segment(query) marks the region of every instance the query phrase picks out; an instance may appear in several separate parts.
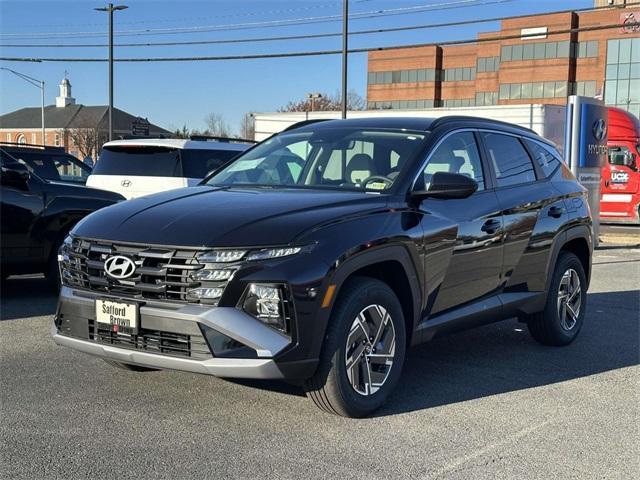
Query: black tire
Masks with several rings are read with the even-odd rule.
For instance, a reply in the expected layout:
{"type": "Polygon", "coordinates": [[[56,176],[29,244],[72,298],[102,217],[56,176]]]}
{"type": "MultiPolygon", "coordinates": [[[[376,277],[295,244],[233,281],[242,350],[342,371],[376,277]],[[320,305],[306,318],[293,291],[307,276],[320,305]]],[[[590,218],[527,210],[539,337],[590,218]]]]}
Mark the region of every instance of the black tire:
{"type": "MultiPolygon", "coordinates": [[[[402,309],[399,301],[388,285],[378,280],[367,278],[352,278],[345,283],[337,300],[326,333],[317,371],[304,385],[307,394],[318,407],[326,412],[348,417],[364,417],[382,406],[400,378],[406,351],[406,341],[405,324],[402,309]],[[367,339],[365,326],[359,333],[354,321],[364,311],[370,320],[374,315],[381,319],[382,328],[372,328],[369,333],[377,330],[381,339],[379,342],[369,340],[369,344],[354,342],[350,348],[346,341],[353,340],[358,333],[367,339]],[[354,361],[350,373],[354,383],[364,387],[365,393],[358,393],[349,378],[346,362],[347,354],[349,359],[360,358],[365,360],[354,361]],[[389,354],[388,358],[392,361],[391,365],[383,365],[380,358],[381,354],[389,354]],[[374,386],[372,374],[383,381],[374,386]],[[368,349],[369,353],[364,353],[361,349],[368,349]],[[359,383],[356,379],[363,379],[363,383],[359,383]],[[369,384],[365,385],[368,376],[369,384]]],[[[371,323],[365,322],[366,327],[375,325],[371,323]]]]}
{"type": "Polygon", "coordinates": [[[131,371],[138,372],[144,372],[157,371],[158,369],[147,367],[132,364],[128,364],[111,360],[102,359],[104,362],[111,366],[115,368],[131,371]]]}
{"type": "Polygon", "coordinates": [[[562,346],[567,345],[574,341],[583,325],[587,301],[586,291],[587,287],[586,276],[582,264],[576,255],[569,252],[561,252],[555,267],[550,285],[544,310],[531,315],[525,319],[530,333],[535,340],[542,344],[552,346],[562,346]],[[566,312],[567,317],[572,323],[570,329],[562,318],[561,309],[558,302],[560,295],[560,284],[565,274],[571,271],[575,272],[579,281],[580,291],[575,298],[579,297],[579,312],[575,318],[566,312]]]}

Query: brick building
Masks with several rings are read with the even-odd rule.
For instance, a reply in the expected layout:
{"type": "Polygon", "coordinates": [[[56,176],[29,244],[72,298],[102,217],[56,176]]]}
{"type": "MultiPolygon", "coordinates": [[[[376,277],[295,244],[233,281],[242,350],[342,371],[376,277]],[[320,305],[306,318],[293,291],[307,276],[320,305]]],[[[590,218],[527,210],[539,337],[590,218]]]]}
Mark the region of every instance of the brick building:
{"type": "Polygon", "coordinates": [[[586,11],[536,15],[503,20],[499,31],[478,34],[478,43],[471,44],[416,47],[370,52],[368,59],[368,78],[367,97],[369,109],[412,109],[533,103],[565,104],[568,95],[575,94],[603,98],[605,103],[623,108],[640,117],[640,26],[624,26],[629,23],[640,22],[640,6],[626,6],[624,0],[615,0],[616,6],[586,11]],[[616,28],[555,34],[551,32],[580,28],[586,28],[614,24],[616,28]]]}
{"type": "MultiPolygon", "coordinates": [[[[60,146],[64,146],[66,151],[81,159],[88,155],[95,159],[102,145],[108,138],[108,106],[89,106],[78,104],[71,95],[71,84],[66,76],[59,85],[60,93],[54,105],[45,106],[44,112],[45,122],[45,138],[43,142],[41,124],[42,111],[41,107],[26,107],[0,116],[0,141],[17,143],[60,146]]],[[[172,137],[173,133],[151,123],[145,118],[137,117],[119,109],[113,108],[114,138],[125,136],[162,135],[172,137]]]]}

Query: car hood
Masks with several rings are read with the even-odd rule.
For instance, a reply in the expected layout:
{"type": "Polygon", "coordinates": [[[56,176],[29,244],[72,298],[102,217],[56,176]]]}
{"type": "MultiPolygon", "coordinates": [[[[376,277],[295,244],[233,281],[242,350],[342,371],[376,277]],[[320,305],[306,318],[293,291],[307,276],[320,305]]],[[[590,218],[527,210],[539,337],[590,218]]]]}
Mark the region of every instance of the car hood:
{"type": "Polygon", "coordinates": [[[89,187],[83,184],[62,181],[46,180],[47,190],[52,191],[59,195],[67,195],[75,197],[83,197],[107,200],[117,202],[125,199],[123,196],[117,193],[105,190],[89,187]]]}
{"type": "Polygon", "coordinates": [[[198,186],[170,191],[131,200],[103,209],[87,217],[76,226],[73,233],[81,237],[116,241],[159,245],[224,247],[282,245],[290,243],[305,231],[323,224],[339,221],[352,216],[376,212],[386,207],[387,199],[382,195],[358,192],[285,189],[198,186]]]}

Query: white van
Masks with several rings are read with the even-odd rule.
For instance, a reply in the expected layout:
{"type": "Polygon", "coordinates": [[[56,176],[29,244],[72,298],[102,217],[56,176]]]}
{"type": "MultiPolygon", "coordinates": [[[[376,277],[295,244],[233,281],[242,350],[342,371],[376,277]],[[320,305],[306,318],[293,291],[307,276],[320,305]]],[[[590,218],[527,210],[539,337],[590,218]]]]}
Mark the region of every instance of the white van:
{"type": "Polygon", "coordinates": [[[87,180],[87,186],[116,192],[129,199],[167,190],[196,185],[211,171],[218,168],[251,146],[251,141],[213,137],[203,137],[199,136],[188,139],[132,139],[111,141],[104,145],[96,164],[87,180]]]}

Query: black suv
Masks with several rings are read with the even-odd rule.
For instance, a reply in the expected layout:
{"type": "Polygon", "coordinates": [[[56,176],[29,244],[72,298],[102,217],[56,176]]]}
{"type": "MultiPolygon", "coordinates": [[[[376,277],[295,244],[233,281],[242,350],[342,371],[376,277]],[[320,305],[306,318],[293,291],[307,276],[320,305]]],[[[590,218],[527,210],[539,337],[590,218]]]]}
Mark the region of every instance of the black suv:
{"type": "Polygon", "coordinates": [[[277,378],[300,381],[314,402],[326,411],[347,416],[364,416],[380,406],[399,380],[407,348],[444,333],[515,317],[526,323],[534,338],[546,345],[566,345],[576,338],[584,319],[592,253],[592,223],[584,191],[550,143],[529,130],[500,122],[464,117],[439,118],[379,118],[305,122],[267,139],[208,177],[198,186],[137,199],[100,210],[76,226],[64,243],[61,255],[62,289],[53,331],[55,342],[101,357],[116,366],[137,371],[168,368],[228,377],[277,378]]]}
{"type": "Polygon", "coordinates": [[[36,273],[44,272],[53,285],[57,285],[59,278],[57,260],[57,251],[69,231],[81,218],[98,209],[124,199],[120,195],[83,186],[91,169],[76,158],[64,152],[64,148],[10,144],[0,144],[1,188],[1,225],[0,229],[1,273],[3,279],[13,274],[36,273]]]}

